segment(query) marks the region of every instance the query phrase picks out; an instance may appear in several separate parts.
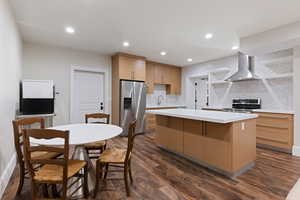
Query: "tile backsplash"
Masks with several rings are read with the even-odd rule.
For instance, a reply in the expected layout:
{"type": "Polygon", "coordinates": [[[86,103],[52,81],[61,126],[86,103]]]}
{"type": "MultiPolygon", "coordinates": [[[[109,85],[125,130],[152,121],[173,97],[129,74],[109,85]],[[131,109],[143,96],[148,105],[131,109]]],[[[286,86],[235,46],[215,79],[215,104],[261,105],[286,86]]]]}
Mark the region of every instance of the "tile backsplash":
{"type": "Polygon", "coordinates": [[[179,95],[170,95],[166,94],[166,85],[157,84],[154,86],[154,90],[153,94],[147,94],[147,100],[146,98],[147,104],[148,105],[152,105],[150,106],[157,105],[158,105],[158,99],[160,96],[161,104],[162,105],[182,105],[182,97],[179,95]]]}

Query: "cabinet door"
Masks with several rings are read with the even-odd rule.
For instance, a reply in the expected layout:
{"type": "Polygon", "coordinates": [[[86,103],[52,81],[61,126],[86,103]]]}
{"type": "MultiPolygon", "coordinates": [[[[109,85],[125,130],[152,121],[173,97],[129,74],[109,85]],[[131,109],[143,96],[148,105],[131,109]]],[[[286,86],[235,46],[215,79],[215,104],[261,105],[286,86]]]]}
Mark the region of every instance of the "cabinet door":
{"type": "Polygon", "coordinates": [[[158,115],[156,117],[156,135],[155,137],[156,143],[171,150],[181,153],[183,153],[183,119],[179,118],[162,116],[158,115]]]}
{"type": "Polygon", "coordinates": [[[181,94],[181,70],[183,70],[179,67],[176,67],[175,76],[175,94],[181,94]]]}
{"type": "Polygon", "coordinates": [[[147,62],[146,65],[146,83],[148,88],[147,92],[148,94],[152,94],[154,91],[154,75],[155,77],[154,72],[155,65],[156,64],[147,62]]]}
{"type": "Polygon", "coordinates": [[[183,130],[184,128],[184,154],[188,155],[188,156],[192,157],[197,160],[203,160],[204,156],[203,139],[202,134],[203,136],[203,125],[202,121],[186,119],[184,119],[183,130]]]}
{"type": "Polygon", "coordinates": [[[159,64],[155,64],[154,71],[154,76],[155,74],[154,79],[154,83],[159,84],[163,84],[163,65],[159,64]]]}
{"type": "Polygon", "coordinates": [[[146,64],[145,60],[141,60],[141,59],[139,60],[135,60],[133,67],[133,80],[145,81],[146,79],[146,64]]]}
{"type": "Polygon", "coordinates": [[[119,59],[119,78],[122,79],[133,80],[133,68],[135,64],[136,60],[136,59],[133,58],[120,56],[119,59]]]}
{"type": "Polygon", "coordinates": [[[167,65],[163,65],[161,71],[162,69],[162,80],[163,84],[171,85],[173,80],[173,76],[174,72],[172,71],[174,71],[173,67],[167,65]]]}

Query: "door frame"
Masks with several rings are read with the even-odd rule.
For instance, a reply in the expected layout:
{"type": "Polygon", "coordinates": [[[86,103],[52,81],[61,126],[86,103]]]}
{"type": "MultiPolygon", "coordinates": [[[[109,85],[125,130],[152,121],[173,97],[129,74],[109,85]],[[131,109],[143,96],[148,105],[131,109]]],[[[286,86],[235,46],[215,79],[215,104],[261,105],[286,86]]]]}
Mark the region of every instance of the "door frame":
{"type": "Polygon", "coordinates": [[[74,104],[73,96],[74,92],[74,76],[76,71],[84,72],[99,73],[103,74],[104,76],[104,83],[103,87],[104,91],[104,112],[107,113],[109,112],[108,105],[109,101],[108,96],[108,80],[107,71],[98,67],[93,67],[89,66],[83,67],[85,66],[73,66],[75,65],[71,66],[70,75],[70,95],[69,100],[70,104],[69,119],[69,123],[72,123],[73,112],[72,108],[74,104]]]}

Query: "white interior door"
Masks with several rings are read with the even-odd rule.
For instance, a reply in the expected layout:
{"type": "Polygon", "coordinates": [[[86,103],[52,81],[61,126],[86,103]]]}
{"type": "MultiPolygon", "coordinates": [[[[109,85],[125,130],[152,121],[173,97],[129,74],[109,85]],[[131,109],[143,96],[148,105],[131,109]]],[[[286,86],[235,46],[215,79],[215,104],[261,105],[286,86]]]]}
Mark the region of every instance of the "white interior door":
{"type": "Polygon", "coordinates": [[[203,107],[207,106],[208,98],[208,79],[200,78],[199,79],[195,79],[193,82],[193,86],[194,88],[193,93],[192,97],[193,96],[194,105],[193,105],[195,109],[200,109],[203,107]]]}
{"type": "Polygon", "coordinates": [[[104,111],[104,74],[97,72],[91,72],[81,71],[75,70],[73,74],[73,83],[72,102],[71,123],[83,123],[85,120],[85,114],[90,113],[98,113],[104,111]]]}

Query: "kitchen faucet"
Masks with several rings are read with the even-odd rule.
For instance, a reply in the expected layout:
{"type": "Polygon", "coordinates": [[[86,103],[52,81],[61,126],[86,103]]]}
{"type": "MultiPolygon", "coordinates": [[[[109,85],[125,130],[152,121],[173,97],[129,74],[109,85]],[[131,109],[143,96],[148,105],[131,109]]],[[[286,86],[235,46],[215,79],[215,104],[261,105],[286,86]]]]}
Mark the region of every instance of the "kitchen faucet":
{"type": "Polygon", "coordinates": [[[161,105],[163,99],[164,99],[163,95],[159,95],[157,98],[157,104],[160,105],[161,105]]]}

